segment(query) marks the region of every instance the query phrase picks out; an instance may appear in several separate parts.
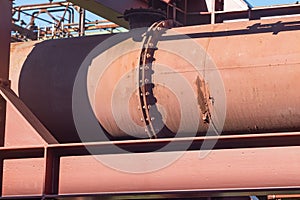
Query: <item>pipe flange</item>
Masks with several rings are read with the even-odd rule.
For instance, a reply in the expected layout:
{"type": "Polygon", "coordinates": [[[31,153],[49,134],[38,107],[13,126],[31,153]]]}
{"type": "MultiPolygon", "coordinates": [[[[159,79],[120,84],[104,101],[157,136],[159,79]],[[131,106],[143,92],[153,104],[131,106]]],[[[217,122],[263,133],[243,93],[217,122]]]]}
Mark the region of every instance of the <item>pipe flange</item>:
{"type": "Polygon", "coordinates": [[[146,27],[150,27],[153,23],[164,20],[166,20],[167,17],[165,12],[161,10],[155,9],[151,9],[137,8],[139,9],[134,9],[126,10],[124,13],[124,19],[129,22],[130,28],[130,29],[146,27]]]}

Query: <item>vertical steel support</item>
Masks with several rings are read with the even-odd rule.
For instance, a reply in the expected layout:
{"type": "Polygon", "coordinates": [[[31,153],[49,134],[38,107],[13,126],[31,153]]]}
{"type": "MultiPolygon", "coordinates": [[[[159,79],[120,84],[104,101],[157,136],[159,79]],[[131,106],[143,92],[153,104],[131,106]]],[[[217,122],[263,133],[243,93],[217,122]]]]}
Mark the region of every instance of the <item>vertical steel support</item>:
{"type": "Polygon", "coordinates": [[[185,0],[184,13],[184,25],[187,25],[187,18],[188,8],[188,4],[187,0],[185,0]]]}
{"type": "MultiPolygon", "coordinates": [[[[10,0],[1,0],[0,3],[0,84],[4,84],[4,85],[8,83],[9,75],[9,68],[10,46],[11,35],[12,13],[12,1],[10,0]]],[[[0,100],[0,146],[4,146],[5,134],[6,111],[6,102],[5,100],[1,95],[0,100]]]]}
{"type": "Polygon", "coordinates": [[[79,14],[79,36],[84,36],[85,34],[85,9],[81,8],[80,7],[79,14]]]}
{"type": "Polygon", "coordinates": [[[213,0],[212,3],[211,19],[211,24],[215,24],[215,18],[216,4],[216,0],[213,0]]]}
{"type": "Polygon", "coordinates": [[[175,18],[177,18],[176,13],[177,12],[176,7],[176,3],[173,3],[173,19],[176,23],[177,19],[175,18]]]}
{"type": "Polygon", "coordinates": [[[54,195],[58,194],[59,190],[59,180],[60,162],[60,158],[55,151],[55,150],[50,149],[52,150],[46,148],[45,151],[45,171],[44,190],[44,195],[54,195]]]}
{"type": "Polygon", "coordinates": [[[4,165],[4,158],[3,160],[2,156],[0,156],[0,199],[2,196],[3,190],[2,192],[3,188],[3,179],[4,165]]]}
{"type": "MultiPolygon", "coordinates": [[[[11,32],[12,16],[12,1],[8,0],[1,0],[0,3],[0,85],[4,85],[8,83],[9,75],[9,69],[10,49],[11,32]]],[[[6,102],[4,98],[5,97],[0,96],[0,147],[4,146],[5,140],[5,135],[6,115],[6,102]]],[[[2,196],[3,180],[3,165],[4,161],[1,156],[0,159],[0,197],[2,196]]]]}

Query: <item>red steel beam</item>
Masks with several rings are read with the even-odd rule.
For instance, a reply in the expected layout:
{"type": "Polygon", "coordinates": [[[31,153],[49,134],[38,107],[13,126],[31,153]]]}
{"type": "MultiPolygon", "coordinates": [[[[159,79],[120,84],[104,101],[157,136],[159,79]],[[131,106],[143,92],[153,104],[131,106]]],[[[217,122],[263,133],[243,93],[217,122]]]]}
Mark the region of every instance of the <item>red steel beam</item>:
{"type": "MultiPolygon", "coordinates": [[[[10,50],[11,30],[12,6],[12,2],[9,0],[3,0],[1,1],[0,2],[0,84],[7,84],[9,76],[9,64],[10,50]]],[[[0,97],[0,146],[4,146],[5,122],[6,120],[6,102],[3,97],[0,97]]]]}
{"type": "MultiPolygon", "coordinates": [[[[205,196],[219,196],[224,194],[236,196],[251,195],[263,195],[296,192],[300,189],[299,183],[300,179],[299,167],[300,163],[299,155],[300,151],[300,147],[292,147],[237,149],[213,150],[205,159],[199,159],[199,151],[188,151],[179,159],[171,165],[167,167],[151,173],[139,174],[124,173],[105,166],[91,156],[83,156],[64,158],[59,159],[56,154],[57,148],[46,149],[53,154],[48,156],[46,171],[47,190],[44,190],[45,197],[56,197],[60,195],[74,195],[87,194],[91,195],[108,194],[120,195],[124,194],[163,193],[172,193],[174,198],[182,193],[192,193],[205,196]],[[53,162],[51,156],[55,157],[53,162]]],[[[23,190],[31,186],[26,184],[34,179],[35,186],[44,184],[40,181],[39,176],[44,176],[43,166],[33,160],[28,164],[35,167],[33,168],[24,163],[12,160],[11,165],[5,165],[4,197],[13,195],[17,196],[24,195],[23,190]],[[15,180],[24,183],[23,185],[15,185],[15,180]],[[15,175],[16,169],[22,169],[15,175]],[[24,174],[25,178],[21,175],[24,174]]],[[[150,153],[141,158],[141,162],[151,158],[154,154],[150,153]]],[[[123,155],[115,155],[115,159],[123,158],[123,155]]],[[[40,193],[32,192],[31,195],[41,195],[40,193]]]]}
{"type": "MultiPolygon", "coordinates": [[[[270,167],[284,159],[276,156],[274,159],[270,156],[272,153],[272,149],[279,154],[285,154],[287,159],[291,156],[290,167],[286,167],[289,174],[297,174],[293,177],[299,179],[297,172],[293,171],[295,166],[299,166],[299,157],[296,156],[299,149],[300,132],[293,133],[258,134],[248,135],[237,135],[206,138],[205,137],[172,139],[142,140],[128,141],[102,142],[79,144],[56,144],[45,147],[45,152],[43,146],[36,146],[19,148],[9,147],[0,148],[0,159],[1,163],[7,159],[11,160],[29,158],[44,158],[45,173],[44,176],[44,189],[43,193],[46,195],[58,195],[61,188],[68,188],[76,192],[73,188],[78,186],[70,184],[63,184],[67,180],[63,178],[70,175],[63,173],[67,170],[65,163],[61,164],[61,158],[71,157],[75,156],[75,163],[72,162],[66,165],[72,169],[78,165],[80,169],[84,167],[86,162],[92,162],[88,159],[85,161],[82,156],[87,156],[91,154],[87,149],[92,150],[94,154],[117,154],[121,157],[123,156],[112,147],[116,146],[128,150],[127,155],[130,151],[142,153],[154,150],[170,143],[171,142],[173,147],[163,151],[184,151],[183,147],[188,143],[193,144],[187,149],[191,150],[185,154],[192,154],[189,152],[198,152],[204,140],[219,140],[213,152],[229,152],[222,156],[214,158],[215,162],[220,164],[220,168],[207,167],[217,173],[226,168],[226,163],[230,163],[230,165],[237,167],[241,165],[240,169],[251,165],[255,166],[260,170],[264,169],[268,171],[268,164],[270,167]],[[246,163],[242,160],[247,158],[247,152],[256,152],[248,155],[250,159],[246,163]],[[262,163],[263,157],[268,158],[268,162],[262,163]],[[291,147],[286,144],[294,145],[299,147],[291,147]],[[267,146],[273,148],[264,148],[267,146]],[[233,152],[240,152],[235,154],[233,152]],[[261,157],[255,155],[261,155],[261,157]],[[240,159],[241,163],[238,163],[240,159]]],[[[196,160],[192,157],[188,156],[188,163],[183,165],[190,168],[194,162],[195,166],[201,160],[196,160]]],[[[166,171],[167,174],[173,174],[176,170],[180,171],[183,166],[181,164],[170,171],[166,171]]],[[[98,165],[101,169],[91,167],[91,173],[97,176],[96,172],[102,172],[102,168],[98,165]]],[[[211,161],[204,158],[202,167],[209,165],[211,161]]],[[[94,191],[106,192],[100,187],[94,191]]],[[[28,171],[23,174],[28,174],[35,173],[34,171],[28,171]]],[[[90,175],[83,173],[78,175],[84,177],[90,175]]],[[[257,182],[256,189],[258,189],[261,182],[257,182]]],[[[289,179],[287,183],[292,183],[294,179],[289,179]]],[[[14,165],[17,169],[20,164],[20,162],[14,165]]],[[[203,184],[199,189],[206,189],[203,184]]],[[[281,185],[279,183],[275,183],[277,188],[281,185]]],[[[218,190],[228,190],[225,188],[218,188],[218,190]]],[[[109,171],[113,177],[117,175],[109,171]]],[[[10,182],[12,177],[7,175],[9,178],[8,182],[10,182]]],[[[268,186],[269,182],[266,182],[264,187],[268,186]]],[[[238,185],[235,185],[236,189],[240,189],[238,185]]],[[[8,168],[6,174],[12,169],[8,168]]],[[[85,168],[78,171],[86,171],[85,168]]],[[[6,182],[6,186],[12,185],[6,182]]],[[[274,178],[282,175],[277,174],[274,178]]],[[[184,177],[186,182],[190,181],[184,177]]],[[[149,156],[154,155],[150,152],[149,156]]],[[[130,180],[131,175],[127,176],[130,180]]],[[[231,184],[237,184],[236,181],[231,184]]],[[[90,166],[95,166],[95,163],[90,166]]],[[[23,195],[19,193],[16,195],[23,195]]]]}

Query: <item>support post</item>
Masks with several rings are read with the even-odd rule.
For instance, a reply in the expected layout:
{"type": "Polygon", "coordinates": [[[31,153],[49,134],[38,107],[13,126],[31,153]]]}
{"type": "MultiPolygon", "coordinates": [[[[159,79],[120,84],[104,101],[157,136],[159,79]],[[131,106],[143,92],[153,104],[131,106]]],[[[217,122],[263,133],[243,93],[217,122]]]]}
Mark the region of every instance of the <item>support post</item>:
{"type": "Polygon", "coordinates": [[[44,190],[44,195],[57,195],[59,191],[59,180],[60,162],[60,158],[55,151],[55,150],[47,148],[45,148],[45,171],[44,190]]]}
{"type": "Polygon", "coordinates": [[[211,19],[211,24],[215,24],[215,18],[216,4],[216,0],[212,0],[212,4],[211,19]]]}
{"type": "Polygon", "coordinates": [[[79,36],[84,36],[85,34],[85,9],[81,8],[79,10],[79,36]]]}
{"type": "MultiPolygon", "coordinates": [[[[9,78],[9,70],[10,48],[11,33],[12,21],[12,1],[10,0],[1,0],[0,3],[0,84],[2,85],[6,85],[6,87],[9,82],[8,80],[9,78]]],[[[0,100],[0,147],[4,146],[5,138],[5,134],[6,112],[6,102],[5,100],[1,95],[0,100]]]]}

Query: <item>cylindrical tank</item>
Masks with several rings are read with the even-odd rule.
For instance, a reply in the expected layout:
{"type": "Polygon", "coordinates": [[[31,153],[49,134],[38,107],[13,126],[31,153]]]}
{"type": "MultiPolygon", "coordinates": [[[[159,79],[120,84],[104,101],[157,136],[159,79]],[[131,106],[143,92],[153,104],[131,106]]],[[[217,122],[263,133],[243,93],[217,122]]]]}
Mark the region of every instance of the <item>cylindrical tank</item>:
{"type": "Polygon", "coordinates": [[[279,19],[267,19],[258,21],[234,22],[212,25],[173,28],[169,35],[162,36],[162,40],[157,42],[157,49],[147,55],[145,48],[149,43],[130,38],[121,46],[107,45],[107,50],[100,55],[95,55],[98,49],[104,47],[100,43],[111,36],[105,35],[72,39],[55,40],[40,42],[18,43],[12,45],[11,64],[11,73],[12,87],[33,112],[60,142],[75,142],[79,140],[73,119],[72,108],[72,98],[75,81],[80,67],[87,66],[87,97],[100,126],[113,138],[125,138],[129,135],[141,137],[151,137],[155,135],[162,137],[173,137],[178,131],[185,136],[191,136],[193,131],[200,135],[206,133],[211,124],[217,124],[217,129],[225,134],[233,134],[290,131],[300,130],[300,52],[300,27],[293,23],[300,20],[299,16],[279,19]]]}

